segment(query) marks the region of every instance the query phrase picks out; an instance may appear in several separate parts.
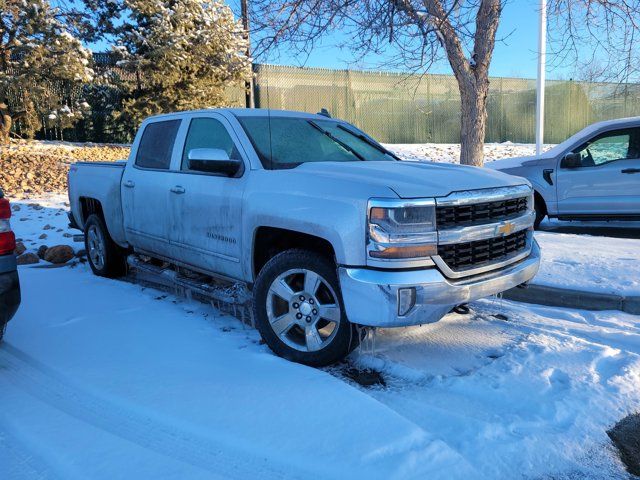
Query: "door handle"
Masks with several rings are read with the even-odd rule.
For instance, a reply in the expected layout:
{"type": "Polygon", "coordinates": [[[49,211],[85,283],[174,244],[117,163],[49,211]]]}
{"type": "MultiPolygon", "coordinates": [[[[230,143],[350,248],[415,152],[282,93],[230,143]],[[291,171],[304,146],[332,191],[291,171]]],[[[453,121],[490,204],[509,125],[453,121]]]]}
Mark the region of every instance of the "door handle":
{"type": "Polygon", "coordinates": [[[128,180],[124,182],[123,185],[124,186],[128,188],[133,188],[135,185],[134,181],[128,180]]]}
{"type": "Polygon", "coordinates": [[[178,185],[171,188],[170,191],[176,194],[181,194],[185,193],[185,189],[181,186],[178,185]]]}
{"type": "Polygon", "coordinates": [[[626,174],[631,174],[640,173],[640,168],[627,168],[629,169],[625,169],[621,170],[621,173],[626,174]]]}

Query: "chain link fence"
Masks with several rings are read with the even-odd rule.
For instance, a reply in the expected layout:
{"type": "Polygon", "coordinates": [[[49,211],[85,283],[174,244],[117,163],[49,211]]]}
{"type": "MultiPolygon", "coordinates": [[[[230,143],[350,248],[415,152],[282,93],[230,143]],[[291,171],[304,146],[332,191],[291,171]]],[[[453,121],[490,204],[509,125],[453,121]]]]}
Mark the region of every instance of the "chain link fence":
{"type": "MultiPolygon", "coordinates": [[[[460,97],[455,77],[445,75],[410,75],[397,73],[339,70],[268,65],[255,65],[256,105],[266,108],[299,110],[317,112],[324,107],[334,116],[351,122],[381,141],[392,143],[458,143],[460,139],[460,97]]],[[[545,95],[545,143],[558,143],[587,125],[602,120],[640,115],[640,85],[577,82],[571,81],[547,81],[545,95]]],[[[486,142],[502,142],[506,141],[530,143],[535,141],[535,105],[536,101],[535,80],[493,77],[490,84],[486,142]]]]}
{"type": "MultiPolygon", "coordinates": [[[[310,68],[254,64],[255,103],[257,107],[317,112],[325,107],[333,116],[349,121],[381,141],[391,143],[458,143],[460,139],[460,97],[455,77],[447,75],[413,75],[398,73],[310,68]]],[[[545,143],[558,143],[587,125],[600,120],[640,115],[640,85],[562,81],[547,81],[545,94],[545,143]]],[[[493,77],[490,86],[486,142],[535,142],[535,80],[493,77]]],[[[129,140],[134,132],[122,131],[113,115],[114,107],[120,103],[120,92],[107,83],[95,83],[68,93],[70,103],[82,97],[91,105],[91,112],[73,128],[62,131],[43,118],[39,138],[102,142],[121,142],[129,140]]],[[[110,54],[97,52],[94,56],[96,73],[112,75],[130,75],[117,67],[110,54]]],[[[227,90],[228,106],[244,107],[243,85],[232,85],[227,90]]],[[[16,132],[20,133],[20,125],[17,121],[16,132]]]]}

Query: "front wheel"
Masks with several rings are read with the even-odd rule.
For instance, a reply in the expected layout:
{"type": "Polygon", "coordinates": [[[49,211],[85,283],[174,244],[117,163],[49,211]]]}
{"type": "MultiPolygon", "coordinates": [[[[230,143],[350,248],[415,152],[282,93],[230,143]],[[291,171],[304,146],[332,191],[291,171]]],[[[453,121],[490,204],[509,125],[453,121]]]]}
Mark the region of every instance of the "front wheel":
{"type": "Polygon", "coordinates": [[[538,230],[542,221],[545,217],[547,215],[547,211],[545,203],[542,199],[536,196],[534,204],[535,212],[534,230],[538,230]]]}
{"type": "Polygon", "coordinates": [[[261,270],[254,286],[254,311],[257,327],[263,339],[273,352],[286,359],[312,366],[326,366],[340,360],[350,353],[358,344],[357,330],[347,319],[340,292],[340,288],[334,263],[318,253],[302,250],[287,250],[273,257],[261,270]]]}

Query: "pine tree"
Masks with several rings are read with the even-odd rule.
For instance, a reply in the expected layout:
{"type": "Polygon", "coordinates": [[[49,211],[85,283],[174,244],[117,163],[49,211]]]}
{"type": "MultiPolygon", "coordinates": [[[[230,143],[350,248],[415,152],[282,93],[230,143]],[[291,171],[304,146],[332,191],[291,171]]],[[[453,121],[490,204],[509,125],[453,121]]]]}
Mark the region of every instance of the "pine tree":
{"type": "Polygon", "coordinates": [[[226,87],[246,79],[250,73],[251,60],[245,55],[246,45],[241,24],[235,19],[231,9],[219,0],[204,2],[200,0],[124,0],[128,13],[123,23],[116,31],[117,46],[115,50],[121,58],[117,65],[129,73],[118,80],[124,93],[120,118],[130,124],[130,128],[135,128],[142,119],[153,114],[187,109],[224,106],[227,102],[224,93],[226,87]]]}
{"type": "Polygon", "coordinates": [[[59,16],[58,9],[52,8],[47,0],[0,0],[0,94],[4,104],[2,126],[7,128],[0,128],[0,143],[6,143],[8,139],[8,127],[11,123],[11,117],[21,119],[21,133],[31,137],[41,128],[44,121],[59,128],[67,128],[81,118],[88,105],[80,100],[71,103],[72,91],[92,79],[93,72],[90,67],[91,55],[69,31],[59,16]]]}

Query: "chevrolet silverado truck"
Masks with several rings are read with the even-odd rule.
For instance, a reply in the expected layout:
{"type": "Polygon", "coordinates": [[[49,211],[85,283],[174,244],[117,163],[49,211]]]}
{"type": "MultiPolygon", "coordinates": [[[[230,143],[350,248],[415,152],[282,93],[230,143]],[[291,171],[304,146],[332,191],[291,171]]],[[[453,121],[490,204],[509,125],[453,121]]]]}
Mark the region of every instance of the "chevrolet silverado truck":
{"type": "Polygon", "coordinates": [[[540,253],[532,229],[535,217],[532,188],[526,180],[488,169],[434,163],[402,161],[362,131],[345,122],[320,114],[254,109],[211,109],[160,115],[145,119],[136,135],[128,160],[114,163],[75,163],[69,170],[70,221],[83,230],[90,267],[96,275],[115,277],[126,274],[127,256],[145,257],[179,269],[245,286],[252,294],[254,322],[266,344],[279,356],[312,366],[331,364],[347,355],[360,342],[361,327],[398,327],[436,322],[457,305],[501,292],[529,281],[539,269],[540,253]]]}
{"type": "Polygon", "coordinates": [[[535,191],[536,228],[546,216],[563,220],[640,220],[640,116],[600,122],[590,125],[563,142],[538,156],[513,158],[494,161],[487,164],[490,168],[526,178],[530,181],[535,191]]]}

